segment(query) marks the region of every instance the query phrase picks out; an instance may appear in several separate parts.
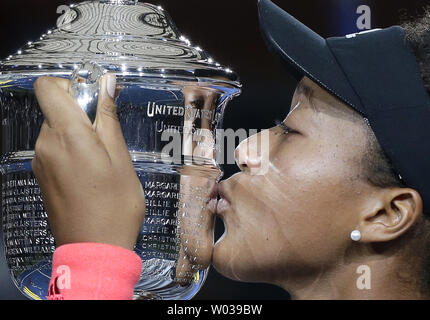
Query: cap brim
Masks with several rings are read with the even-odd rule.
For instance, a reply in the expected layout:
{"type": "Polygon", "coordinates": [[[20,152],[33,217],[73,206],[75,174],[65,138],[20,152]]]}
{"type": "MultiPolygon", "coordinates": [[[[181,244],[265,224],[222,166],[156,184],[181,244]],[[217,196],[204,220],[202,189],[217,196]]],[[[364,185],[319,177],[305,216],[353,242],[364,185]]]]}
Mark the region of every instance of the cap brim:
{"type": "Polygon", "coordinates": [[[259,0],[258,4],[260,24],[263,36],[270,50],[280,57],[287,67],[289,72],[299,80],[304,76],[306,76],[350,106],[360,113],[364,113],[361,103],[348,81],[327,44],[326,40],[273,3],[269,0],[259,0]]]}

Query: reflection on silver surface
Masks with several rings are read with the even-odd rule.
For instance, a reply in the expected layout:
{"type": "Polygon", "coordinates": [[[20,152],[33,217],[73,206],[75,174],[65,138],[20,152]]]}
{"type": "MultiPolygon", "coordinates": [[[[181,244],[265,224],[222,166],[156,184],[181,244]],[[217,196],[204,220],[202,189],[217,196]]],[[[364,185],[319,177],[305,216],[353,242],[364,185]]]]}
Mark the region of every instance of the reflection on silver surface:
{"type": "Polygon", "coordinates": [[[135,249],[142,259],[144,265],[140,281],[135,289],[136,299],[190,299],[197,293],[204,281],[210,261],[213,239],[212,229],[213,217],[207,208],[211,188],[222,173],[215,161],[217,151],[214,130],[221,126],[224,111],[228,102],[240,93],[240,86],[236,74],[210,59],[202,49],[192,46],[189,40],[180,35],[167,13],[159,7],[134,1],[107,1],[97,0],[73,5],[57,20],[58,28],[49,31],[38,41],[30,42],[16,54],[8,57],[0,63],[0,103],[2,115],[2,149],[0,170],[3,175],[2,194],[2,216],[6,256],[13,280],[23,293],[32,299],[45,299],[51,270],[51,258],[55,246],[37,183],[31,171],[31,161],[34,147],[43,119],[33,91],[34,81],[41,75],[57,76],[72,79],[72,90],[82,108],[93,119],[96,105],[99,77],[107,71],[117,75],[117,96],[118,115],[133,162],[146,193],[147,211],[135,249]],[[175,139],[179,139],[180,153],[166,151],[175,139]],[[167,164],[166,159],[175,160],[167,164]]]}
{"type": "Polygon", "coordinates": [[[212,77],[217,75],[233,81],[234,85],[238,85],[237,76],[227,68],[222,67],[210,58],[201,48],[192,46],[189,40],[181,36],[167,13],[162,9],[150,4],[131,1],[85,1],[77,5],[71,5],[67,11],[58,19],[57,29],[49,30],[37,41],[28,43],[14,55],[7,57],[1,64],[0,72],[19,72],[32,71],[43,72],[51,69],[59,72],[72,70],[76,68],[76,64],[85,61],[94,61],[99,63],[107,70],[112,70],[130,73],[139,73],[152,74],[162,78],[167,75],[182,77],[212,77]]]}

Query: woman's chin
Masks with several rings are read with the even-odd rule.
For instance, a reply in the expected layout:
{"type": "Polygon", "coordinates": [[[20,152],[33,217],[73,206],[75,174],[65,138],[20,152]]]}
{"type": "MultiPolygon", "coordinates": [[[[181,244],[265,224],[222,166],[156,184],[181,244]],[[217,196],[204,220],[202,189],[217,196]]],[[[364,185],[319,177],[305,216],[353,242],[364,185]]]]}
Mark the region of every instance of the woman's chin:
{"type": "Polygon", "coordinates": [[[223,276],[232,280],[239,281],[247,281],[240,274],[240,264],[240,253],[236,252],[235,248],[231,247],[229,244],[229,240],[226,231],[222,237],[218,240],[214,246],[213,254],[212,259],[212,264],[215,269],[223,276]]]}
{"type": "Polygon", "coordinates": [[[233,280],[238,280],[233,277],[233,273],[231,271],[231,265],[232,261],[229,252],[228,248],[226,248],[226,239],[227,234],[226,231],[216,243],[215,242],[212,258],[212,265],[218,272],[224,276],[233,280]]]}
{"type": "Polygon", "coordinates": [[[264,259],[264,257],[257,258],[254,254],[243,247],[233,238],[225,233],[215,244],[212,256],[212,264],[216,271],[225,277],[235,281],[255,283],[267,283],[276,284],[275,279],[278,275],[278,270],[273,268],[275,264],[271,265],[262,263],[255,259],[264,259]]]}

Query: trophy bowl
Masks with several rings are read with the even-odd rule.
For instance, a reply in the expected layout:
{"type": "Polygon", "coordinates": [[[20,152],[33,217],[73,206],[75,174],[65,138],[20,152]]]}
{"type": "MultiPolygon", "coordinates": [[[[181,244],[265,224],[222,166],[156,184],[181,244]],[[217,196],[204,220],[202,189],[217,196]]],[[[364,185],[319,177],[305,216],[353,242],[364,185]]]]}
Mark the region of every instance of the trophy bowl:
{"type": "Polygon", "coordinates": [[[31,299],[46,299],[51,272],[52,255],[56,248],[39,188],[31,167],[35,143],[44,119],[34,94],[33,85],[39,76],[63,77],[72,80],[72,91],[77,101],[93,121],[95,115],[100,77],[107,72],[115,73],[117,79],[116,102],[122,130],[137,174],[145,190],[146,202],[146,215],[135,246],[135,252],[141,257],[143,264],[140,280],[135,288],[135,299],[191,299],[200,289],[205,281],[212,254],[214,216],[208,208],[210,193],[223,174],[216,160],[219,153],[215,132],[222,127],[223,115],[228,102],[240,93],[241,86],[236,74],[217,63],[202,50],[180,34],[167,13],[160,7],[135,1],[105,0],[93,0],[67,6],[54,29],[49,30],[36,41],[28,43],[15,54],[0,62],[0,100],[2,127],[2,143],[0,169],[2,176],[2,224],[6,259],[12,279],[21,292],[31,299]]]}

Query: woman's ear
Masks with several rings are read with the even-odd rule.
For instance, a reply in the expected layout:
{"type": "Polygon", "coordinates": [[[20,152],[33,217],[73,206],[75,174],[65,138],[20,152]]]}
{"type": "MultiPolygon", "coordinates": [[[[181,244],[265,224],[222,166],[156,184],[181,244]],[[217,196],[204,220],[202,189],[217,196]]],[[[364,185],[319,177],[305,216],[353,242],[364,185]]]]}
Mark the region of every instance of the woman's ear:
{"type": "Polygon", "coordinates": [[[384,189],[379,192],[375,196],[372,206],[368,211],[363,213],[360,219],[359,230],[362,236],[360,242],[384,242],[396,239],[408,231],[419,219],[423,213],[423,204],[422,199],[417,191],[409,188],[394,188],[390,189],[384,189]]]}

